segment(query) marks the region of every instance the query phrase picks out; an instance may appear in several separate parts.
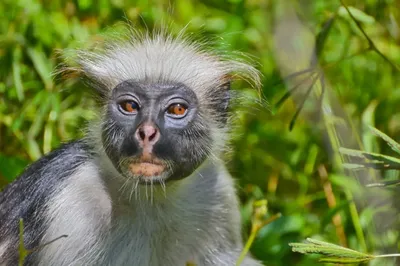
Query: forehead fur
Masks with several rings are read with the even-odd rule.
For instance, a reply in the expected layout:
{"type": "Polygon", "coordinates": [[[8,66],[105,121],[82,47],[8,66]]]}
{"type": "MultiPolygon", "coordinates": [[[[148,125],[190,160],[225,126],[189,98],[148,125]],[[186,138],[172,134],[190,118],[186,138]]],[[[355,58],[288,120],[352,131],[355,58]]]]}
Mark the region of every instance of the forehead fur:
{"type": "Polygon", "coordinates": [[[256,86],[259,86],[259,75],[257,70],[243,61],[229,58],[225,56],[207,52],[200,43],[193,42],[181,36],[175,38],[164,33],[146,34],[133,33],[123,40],[106,41],[104,48],[92,51],[79,51],[79,58],[78,62],[85,75],[101,86],[103,90],[111,90],[120,83],[126,80],[133,80],[146,83],[182,83],[191,88],[198,94],[206,93],[210,90],[218,88],[233,78],[244,78],[256,86]]]}

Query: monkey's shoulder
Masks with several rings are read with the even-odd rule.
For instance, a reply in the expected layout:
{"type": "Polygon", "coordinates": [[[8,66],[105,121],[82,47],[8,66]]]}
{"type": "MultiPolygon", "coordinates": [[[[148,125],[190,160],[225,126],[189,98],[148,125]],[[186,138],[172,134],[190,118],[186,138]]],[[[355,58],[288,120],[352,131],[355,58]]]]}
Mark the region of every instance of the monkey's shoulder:
{"type": "MultiPolygon", "coordinates": [[[[0,193],[0,264],[13,264],[17,262],[18,257],[16,252],[18,244],[19,224],[19,220],[22,219],[24,223],[24,237],[25,247],[29,249],[37,246],[42,235],[47,230],[44,222],[47,203],[49,199],[59,186],[59,183],[66,179],[77,168],[92,156],[87,151],[87,145],[81,140],[77,140],[66,144],[44,156],[26,168],[24,172],[13,182],[6,187],[0,193]]],[[[28,256],[27,261],[31,260],[33,256],[28,256]]]]}
{"type": "Polygon", "coordinates": [[[0,220],[11,219],[15,216],[20,216],[20,218],[26,218],[27,212],[31,209],[33,205],[38,206],[45,201],[46,196],[58,186],[56,185],[67,177],[78,167],[87,160],[91,156],[88,152],[87,144],[81,140],[77,140],[63,145],[57,149],[49,153],[27,167],[23,173],[13,182],[7,186],[0,193],[0,220]]]}
{"type": "Polygon", "coordinates": [[[87,160],[91,156],[88,152],[87,144],[82,140],[75,141],[64,144],[57,149],[47,154],[38,160],[29,165],[20,176],[16,178],[16,180],[5,188],[0,195],[8,194],[9,192],[19,188],[23,188],[26,182],[31,185],[35,182],[47,181],[56,181],[61,179],[66,176],[70,175],[71,171],[75,170],[79,165],[87,160]]]}

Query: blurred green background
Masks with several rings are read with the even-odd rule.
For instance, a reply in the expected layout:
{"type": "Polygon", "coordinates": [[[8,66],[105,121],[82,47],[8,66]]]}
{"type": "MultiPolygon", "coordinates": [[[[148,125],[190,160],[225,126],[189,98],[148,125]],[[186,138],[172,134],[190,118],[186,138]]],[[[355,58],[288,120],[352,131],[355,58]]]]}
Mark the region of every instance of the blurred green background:
{"type": "MultiPolygon", "coordinates": [[[[395,0],[346,0],[352,17],[338,0],[291,1],[287,0],[210,0],[200,1],[178,0],[133,1],[79,0],[74,1],[58,0],[1,0],[0,5],[0,141],[0,188],[10,182],[31,162],[65,142],[83,136],[86,120],[91,118],[92,101],[88,99],[87,88],[77,78],[69,79],[51,73],[62,63],[60,50],[81,47],[100,39],[99,33],[116,30],[112,26],[119,22],[132,21],[136,28],[151,28],[161,22],[169,24],[172,31],[177,32],[185,26],[200,37],[222,43],[225,49],[248,53],[263,75],[262,98],[269,102],[269,107],[255,106],[250,111],[238,114],[239,127],[233,141],[233,153],[228,163],[232,174],[237,178],[244,222],[243,235],[247,239],[251,226],[252,203],[259,199],[267,199],[269,216],[280,212],[283,216],[260,230],[251,248],[253,254],[268,265],[316,265],[316,258],[291,252],[288,242],[300,242],[311,237],[347,246],[357,250],[378,253],[398,252],[398,212],[396,206],[396,188],[381,190],[365,190],[356,185],[364,176],[379,175],[386,180],[396,180],[399,172],[394,170],[382,172],[367,170],[347,172],[341,167],[337,147],[347,144],[352,148],[396,156],[385,143],[366,130],[365,125],[375,126],[397,141],[400,134],[400,75],[397,65],[400,61],[400,2],[395,0]],[[313,78],[308,73],[319,73],[318,81],[324,80],[326,85],[313,85],[310,93],[295,85],[313,78]],[[291,88],[297,96],[288,98],[278,109],[274,107],[291,88]],[[311,67],[314,71],[284,79],[287,75],[311,67]],[[340,122],[339,129],[331,117],[332,113],[340,122]],[[289,131],[289,124],[296,117],[293,129],[289,131]],[[366,195],[373,195],[374,205],[366,195]],[[389,214],[391,221],[384,220],[389,214]]],[[[235,86],[245,94],[257,97],[257,91],[241,83],[235,86]]],[[[379,260],[375,265],[397,265],[393,259],[379,260]]]]}

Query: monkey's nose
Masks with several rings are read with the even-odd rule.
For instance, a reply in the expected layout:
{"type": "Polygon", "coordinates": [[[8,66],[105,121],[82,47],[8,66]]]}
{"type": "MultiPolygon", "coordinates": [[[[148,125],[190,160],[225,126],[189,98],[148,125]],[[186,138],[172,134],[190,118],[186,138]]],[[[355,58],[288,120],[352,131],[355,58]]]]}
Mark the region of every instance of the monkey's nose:
{"type": "Polygon", "coordinates": [[[147,144],[153,145],[159,140],[160,134],[158,128],[154,125],[150,123],[143,123],[136,131],[135,137],[141,145],[149,145],[147,144]]]}

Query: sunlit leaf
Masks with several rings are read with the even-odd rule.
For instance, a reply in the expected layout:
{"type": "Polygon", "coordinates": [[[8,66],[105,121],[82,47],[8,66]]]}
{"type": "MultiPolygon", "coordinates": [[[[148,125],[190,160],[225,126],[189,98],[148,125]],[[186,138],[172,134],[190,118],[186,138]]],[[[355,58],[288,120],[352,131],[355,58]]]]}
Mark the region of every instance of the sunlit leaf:
{"type": "Polygon", "coordinates": [[[388,136],[384,133],[373,127],[369,126],[370,130],[377,136],[378,136],[384,140],[392,149],[393,150],[400,155],[400,144],[398,143],[394,140],[388,136]]]}
{"type": "Polygon", "coordinates": [[[22,54],[20,47],[18,47],[14,50],[13,55],[13,65],[12,63],[13,74],[14,84],[16,89],[17,95],[19,101],[23,101],[24,99],[24,89],[21,76],[21,52],[22,54]]]}
{"type": "Polygon", "coordinates": [[[34,48],[28,48],[27,52],[34,65],[36,70],[41,78],[47,89],[52,89],[53,87],[53,83],[51,74],[53,69],[53,67],[45,54],[41,48],[42,47],[38,46],[34,48]]]}
{"type": "Polygon", "coordinates": [[[375,258],[373,255],[367,254],[337,245],[326,242],[313,239],[307,237],[306,243],[290,243],[293,252],[297,252],[305,254],[319,254],[324,256],[319,260],[322,262],[330,262],[347,264],[348,263],[359,263],[369,261],[375,258]]]}
{"type": "MultiPolygon", "coordinates": [[[[371,24],[375,22],[375,18],[358,9],[352,6],[347,6],[353,16],[359,21],[367,24],[371,24]]],[[[338,14],[341,16],[345,17],[349,17],[349,16],[345,8],[346,7],[341,6],[339,9],[338,14]]]]}

